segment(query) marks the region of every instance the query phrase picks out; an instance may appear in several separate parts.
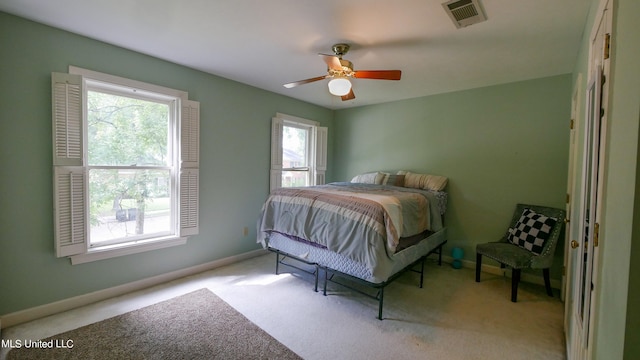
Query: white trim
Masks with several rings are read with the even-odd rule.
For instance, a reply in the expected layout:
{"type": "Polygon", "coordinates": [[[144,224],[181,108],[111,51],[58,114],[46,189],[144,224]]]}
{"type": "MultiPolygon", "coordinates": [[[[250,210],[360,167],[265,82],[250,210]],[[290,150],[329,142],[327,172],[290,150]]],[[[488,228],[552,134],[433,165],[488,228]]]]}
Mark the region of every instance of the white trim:
{"type": "Polygon", "coordinates": [[[311,120],[298,117],[276,112],[276,117],[285,121],[293,122],[302,123],[312,126],[318,126],[321,124],[317,121],[311,120]]]}
{"type": "Polygon", "coordinates": [[[187,237],[175,237],[173,238],[155,238],[149,239],[146,243],[142,240],[133,245],[129,242],[122,243],[111,246],[107,246],[90,249],[88,252],[70,256],[71,262],[72,265],[76,265],[116,257],[144,252],[159,249],[187,244],[187,237]]]}
{"type": "Polygon", "coordinates": [[[0,324],[4,328],[6,328],[51,315],[69,310],[114,297],[160,284],[220,267],[262,255],[268,251],[262,249],[252,251],[240,254],[198,265],[166,273],[94,292],[73,297],[4,315],[0,319],[0,324]]]}
{"type": "Polygon", "coordinates": [[[125,78],[81,68],[74,66],[69,66],[68,70],[69,74],[81,75],[85,78],[113,84],[121,88],[126,86],[142,90],[174,96],[183,100],[188,100],[188,92],[165,87],[144,82],[125,78]]]}

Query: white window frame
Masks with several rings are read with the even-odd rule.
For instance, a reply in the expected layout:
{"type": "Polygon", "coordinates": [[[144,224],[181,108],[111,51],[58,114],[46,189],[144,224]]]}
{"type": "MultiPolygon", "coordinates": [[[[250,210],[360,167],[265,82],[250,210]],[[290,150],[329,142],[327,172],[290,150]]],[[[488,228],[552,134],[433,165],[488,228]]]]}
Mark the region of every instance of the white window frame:
{"type": "Polygon", "coordinates": [[[54,176],[54,237],[57,257],[70,257],[72,264],[76,264],[184,244],[189,236],[198,234],[199,230],[199,103],[189,100],[186,92],[70,66],[68,74],[52,73],[53,154],[54,176]],[[86,98],[87,82],[95,81],[105,84],[128,87],[142,93],[162,94],[168,99],[175,101],[176,123],[173,127],[173,142],[176,147],[174,163],[178,166],[172,173],[173,189],[176,195],[172,210],[176,215],[175,231],[171,235],[101,246],[90,246],[89,235],[88,165],[87,156],[86,98]]]}
{"type": "Polygon", "coordinates": [[[325,183],[325,174],[327,166],[327,142],[328,128],[319,126],[319,122],[289,115],[276,112],[276,116],[272,118],[271,147],[270,191],[282,187],[282,173],[290,169],[283,168],[283,149],[282,145],[283,137],[283,128],[285,125],[305,129],[309,129],[308,150],[309,162],[308,160],[309,176],[309,181],[310,185],[321,185],[325,183]]]}

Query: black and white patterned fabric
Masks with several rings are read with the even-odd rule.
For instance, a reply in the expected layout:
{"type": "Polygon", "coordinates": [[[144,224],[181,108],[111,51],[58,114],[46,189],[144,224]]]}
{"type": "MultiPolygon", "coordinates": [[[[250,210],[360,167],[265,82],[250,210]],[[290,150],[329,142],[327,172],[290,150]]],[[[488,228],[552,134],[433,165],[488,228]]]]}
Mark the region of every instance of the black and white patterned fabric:
{"type": "Polygon", "coordinates": [[[525,208],[520,218],[513,228],[509,228],[507,237],[508,241],[518,246],[528,250],[537,255],[541,254],[547,239],[549,238],[551,232],[558,219],[545,216],[537,213],[530,209],[525,208]]]}

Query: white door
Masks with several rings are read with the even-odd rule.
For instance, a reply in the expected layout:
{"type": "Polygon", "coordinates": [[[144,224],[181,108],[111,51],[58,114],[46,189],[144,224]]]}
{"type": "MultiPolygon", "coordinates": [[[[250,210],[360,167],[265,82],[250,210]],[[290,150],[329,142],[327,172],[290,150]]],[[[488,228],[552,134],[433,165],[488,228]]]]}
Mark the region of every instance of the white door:
{"type": "Polygon", "coordinates": [[[570,244],[570,240],[565,239],[572,239],[572,227],[569,220],[573,217],[572,207],[576,193],[574,187],[575,180],[578,168],[577,136],[579,121],[582,117],[582,102],[580,98],[580,92],[582,88],[582,75],[578,74],[574,87],[574,91],[572,101],[570,127],[570,140],[568,169],[567,186],[566,213],[565,224],[564,273],[563,271],[561,298],[565,303],[565,308],[564,327],[565,333],[569,334],[569,329],[571,317],[570,305],[573,301],[572,292],[574,275],[571,271],[575,261],[570,244]]]}
{"type": "Polygon", "coordinates": [[[577,234],[571,234],[569,264],[569,272],[573,278],[568,281],[572,286],[567,308],[570,325],[568,331],[568,346],[567,350],[569,359],[586,359],[591,357],[591,332],[593,321],[593,291],[598,285],[597,273],[598,265],[599,226],[601,215],[602,181],[606,146],[604,142],[607,117],[609,65],[609,48],[611,29],[611,11],[608,0],[603,0],[598,12],[591,38],[589,67],[590,72],[586,95],[586,105],[584,123],[584,142],[580,198],[577,221],[577,234]]]}

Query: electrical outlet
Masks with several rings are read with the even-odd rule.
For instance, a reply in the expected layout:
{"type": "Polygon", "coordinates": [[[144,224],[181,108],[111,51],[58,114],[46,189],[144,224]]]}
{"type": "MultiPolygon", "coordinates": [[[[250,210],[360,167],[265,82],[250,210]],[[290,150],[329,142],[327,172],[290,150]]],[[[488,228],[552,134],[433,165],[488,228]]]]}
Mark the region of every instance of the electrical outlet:
{"type": "Polygon", "coordinates": [[[249,230],[249,228],[248,227],[244,227],[243,230],[243,236],[246,236],[244,237],[248,236],[249,230]]]}

